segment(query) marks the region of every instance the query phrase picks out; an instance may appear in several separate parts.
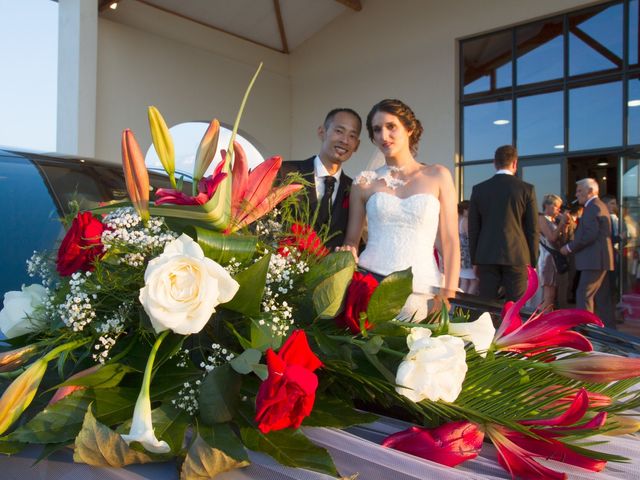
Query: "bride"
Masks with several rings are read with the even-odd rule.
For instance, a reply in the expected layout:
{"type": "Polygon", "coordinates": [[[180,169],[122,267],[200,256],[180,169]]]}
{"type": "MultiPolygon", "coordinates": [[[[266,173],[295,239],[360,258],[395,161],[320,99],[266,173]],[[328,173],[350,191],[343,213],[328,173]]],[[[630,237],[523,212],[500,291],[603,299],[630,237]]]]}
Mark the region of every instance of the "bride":
{"type": "MultiPolygon", "coordinates": [[[[364,171],[356,178],[351,191],[349,221],[344,245],[338,249],[353,252],[360,269],[382,276],[411,267],[413,275],[413,291],[398,317],[418,321],[424,319],[429,311],[427,301],[437,293],[445,299],[454,296],[459,281],[460,255],[455,187],[449,170],[440,164],[428,165],[417,162],[415,156],[423,128],[411,109],[399,100],[387,99],[375,104],[367,116],[366,125],[370,138],[385,157],[385,165],[373,171],[364,171]],[[434,245],[438,232],[444,263],[444,281],[442,278],[434,256],[434,245]],[[366,247],[358,259],[357,248],[361,238],[366,217],[368,228],[368,237],[366,247]]],[[[439,307],[438,302],[433,302],[432,311],[439,307]]]]}

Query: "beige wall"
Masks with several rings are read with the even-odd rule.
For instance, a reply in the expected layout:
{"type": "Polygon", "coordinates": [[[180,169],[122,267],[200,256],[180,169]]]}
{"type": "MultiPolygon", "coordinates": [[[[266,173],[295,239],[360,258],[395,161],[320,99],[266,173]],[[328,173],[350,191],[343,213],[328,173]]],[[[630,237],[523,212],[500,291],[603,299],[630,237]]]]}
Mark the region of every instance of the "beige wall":
{"type": "MultiPolygon", "coordinates": [[[[303,159],[317,151],[319,145],[314,130],[329,109],[336,106],[349,106],[357,110],[364,118],[373,104],[384,98],[397,97],[408,103],[423,123],[425,130],[420,150],[420,161],[442,163],[453,169],[457,151],[457,39],[497,29],[594,2],[581,0],[396,0],[362,0],[363,11],[342,16],[302,45],[291,56],[292,110],[292,156],[303,159]]],[[[367,166],[375,150],[363,131],[361,147],[345,167],[352,175],[367,166]]]]}
{"type": "Polygon", "coordinates": [[[290,147],[291,116],[289,60],[287,56],[165,13],[136,2],[122,2],[117,11],[100,18],[98,28],[98,71],[96,129],[96,157],[116,162],[120,162],[120,136],[123,128],[132,128],[144,152],[151,143],[147,120],[147,105],[156,105],[170,126],[187,121],[200,120],[208,121],[216,116],[222,123],[233,124],[245,89],[259,62],[263,61],[265,66],[253,90],[241,123],[241,128],[257,141],[265,155],[289,155],[290,147]],[[119,22],[112,21],[117,12],[119,22]],[[125,17],[127,24],[119,23],[125,17]]]}

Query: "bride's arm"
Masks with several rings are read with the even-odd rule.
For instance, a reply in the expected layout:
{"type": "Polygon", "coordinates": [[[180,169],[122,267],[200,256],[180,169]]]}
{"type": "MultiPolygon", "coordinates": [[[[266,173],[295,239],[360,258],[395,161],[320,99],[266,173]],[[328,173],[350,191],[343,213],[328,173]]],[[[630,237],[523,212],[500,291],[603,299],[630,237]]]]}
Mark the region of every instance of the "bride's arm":
{"type": "Polygon", "coordinates": [[[444,264],[445,282],[443,294],[447,297],[453,297],[458,287],[460,268],[460,251],[458,225],[458,217],[455,187],[453,181],[450,171],[444,166],[438,165],[440,189],[439,195],[440,205],[439,228],[444,264]]]}
{"type": "Polygon", "coordinates": [[[357,262],[358,257],[357,254],[365,219],[365,196],[361,186],[354,182],[351,189],[349,204],[349,215],[346,234],[343,247],[338,247],[338,250],[347,250],[352,252],[357,262]]]}

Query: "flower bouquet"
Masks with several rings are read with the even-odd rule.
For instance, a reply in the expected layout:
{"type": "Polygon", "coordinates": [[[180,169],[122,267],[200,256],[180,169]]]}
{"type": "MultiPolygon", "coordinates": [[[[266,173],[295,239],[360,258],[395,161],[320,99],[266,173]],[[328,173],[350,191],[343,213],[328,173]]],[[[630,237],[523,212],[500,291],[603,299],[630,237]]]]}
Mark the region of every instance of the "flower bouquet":
{"type": "Polygon", "coordinates": [[[97,466],[119,466],[180,458],[181,479],[207,478],[249,464],[247,450],[262,451],[285,465],[339,475],[329,453],[308,440],[300,426],[345,427],[377,419],[361,407],[400,410],[417,425],[388,437],[383,444],[451,467],[477,456],[485,439],[497,446],[499,462],[516,478],[560,478],[564,475],[537,460],[549,459],[598,471],[609,461],[625,460],[590,449],[586,439],[596,433],[634,432],[636,424],[625,419],[624,412],[640,405],[640,396],[632,391],[640,360],[595,353],[587,339],[570,328],[587,323],[602,325],[596,316],[576,309],[537,314],[523,322],[519,311],[537,286],[536,272],[530,271],[528,292],[520,301],[506,305],[497,332],[488,312],[472,323],[463,316],[450,318],[446,310],[426,324],[415,324],[395,318],[411,292],[411,271],[396,272],[380,282],[358,271],[350,252],[329,253],[294,196],[302,186],[288,181],[273,187],[282,160],[274,156],[249,172],[243,150],[233,139],[254,76],[240,109],[231,140],[212,176],[204,176],[217,150],[218,121],[212,121],[198,149],[191,193],[175,178],[172,141],[160,112],[150,107],[149,116],[154,145],[173,185],[171,189],[159,189],[150,202],[148,173],[133,133],[125,129],[122,140],[123,169],[131,203],[77,213],[58,249],[51,254],[36,253],[27,268],[43,282],[6,294],[0,327],[7,338],[1,350],[0,452],[11,455],[31,444],[43,445],[42,458],[59,448],[73,447],[75,461],[97,466]]]}

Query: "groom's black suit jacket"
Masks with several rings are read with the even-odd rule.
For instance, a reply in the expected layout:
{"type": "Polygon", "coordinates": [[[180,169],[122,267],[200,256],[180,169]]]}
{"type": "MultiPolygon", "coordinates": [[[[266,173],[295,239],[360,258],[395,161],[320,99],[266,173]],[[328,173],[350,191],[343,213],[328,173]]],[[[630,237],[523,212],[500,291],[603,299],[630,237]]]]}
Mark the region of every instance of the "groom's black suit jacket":
{"type": "MultiPolygon", "coordinates": [[[[336,197],[331,209],[329,229],[329,233],[332,235],[337,232],[337,234],[329,239],[326,245],[330,250],[343,244],[347,226],[348,216],[348,208],[349,196],[352,180],[342,171],[339,182],[336,186],[337,190],[336,197]]],[[[308,159],[300,161],[289,161],[283,162],[279,174],[282,179],[290,172],[298,172],[304,176],[311,184],[305,188],[309,203],[310,214],[313,215],[318,206],[318,201],[315,188],[314,167],[314,162],[315,156],[308,159]]]]}
{"type": "Polygon", "coordinates": [[[471,260],[474,265],[537,266],[539,232],[537,225],[536,195],[534,187],[513,175],[497,174],[491,178],[474,186],[471,194],[468,224],[471,260]]]}

